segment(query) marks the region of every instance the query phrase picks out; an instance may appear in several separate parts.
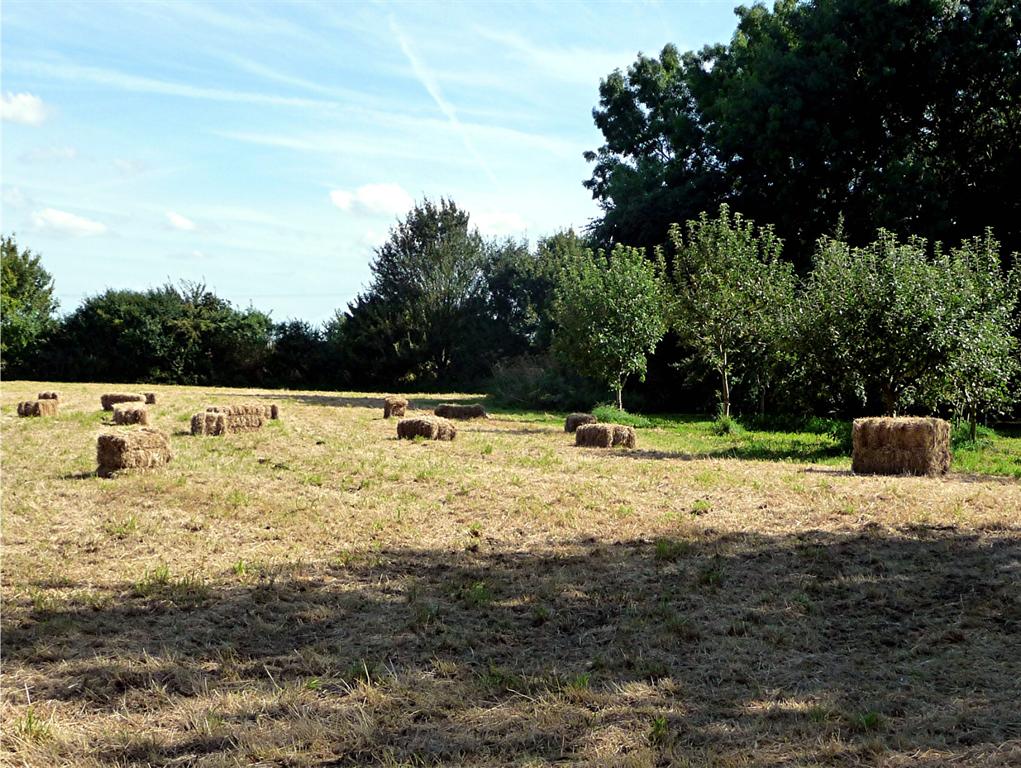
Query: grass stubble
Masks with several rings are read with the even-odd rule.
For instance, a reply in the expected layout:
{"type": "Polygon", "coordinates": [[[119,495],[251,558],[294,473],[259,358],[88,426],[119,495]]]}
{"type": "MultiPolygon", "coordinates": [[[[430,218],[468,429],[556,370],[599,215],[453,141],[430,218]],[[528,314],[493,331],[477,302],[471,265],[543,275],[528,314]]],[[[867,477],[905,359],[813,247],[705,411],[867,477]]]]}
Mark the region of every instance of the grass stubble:
{"type": "MultiPolygon", "coordinates": [[[[174,461],[164,470],[106,480],[93,476],[96,434],[108,418],[96,404],[109,385],[61,385],[61,415],[51,420],[16,419],[13,405],[46,385],[6,382],[2,393],[3,611],[2,756],[4,764],[33,766],[232,765],[1010,765],[1021,759],[1021,484],[1010,478],[952,473],[943,479],[854,477],[840,456],[814,464],[737,460],[690,450],[693,441],[661,424],[639,431],[637,451],[578,449],[562,429],[562,414],[497,414],[489,421],[463,425],[454,443],[399,441],[373,395],[162,388],[150,421],[172,433],[174,461]],[[256,432],[205,440],[187,435],[188,416],[212,402],[262,398],[285,406],[285,418],[256,432]]],[[[411,396],[424,410],[439,400],[411,396]]]]}

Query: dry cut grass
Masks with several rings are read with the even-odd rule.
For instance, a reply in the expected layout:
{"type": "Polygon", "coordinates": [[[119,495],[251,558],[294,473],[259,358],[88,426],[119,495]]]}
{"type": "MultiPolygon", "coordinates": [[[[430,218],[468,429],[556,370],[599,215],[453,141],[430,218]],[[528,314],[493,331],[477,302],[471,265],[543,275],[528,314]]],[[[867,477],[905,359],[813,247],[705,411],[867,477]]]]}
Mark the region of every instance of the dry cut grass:
{"type": "MultiPolygon", "coordinates": [[[[162,388],[149,421],[172,434],[174,460],[163,470],[106,480],[94,477],[95,439],[105,420],[97,397],[122,385],[61,385],[61,415],[51,419],[17,419],[13,405],[47,386],[5,382],[2,395],[3,531],[3,763],[28,766],[441,765],[1018,765],[1021,755],[1021,487],[1015,480],[953,474],[941,479],[854,477],[841,467],[683,457],[664,430],[639,430],[637,451],[575,448],[558,415],[545,421],[505,415],[461,426],[454,442],[397,441],[394,420],[382,420],[382,398],[368,394],[269,393],[162,388]],[[208,405],[250,399],[281,404],[282,418],[257,432],[205,439],[188,435],[189,416],[208,405]]],[[[440,400],[412,396],[420,410],[440,400]]]]}

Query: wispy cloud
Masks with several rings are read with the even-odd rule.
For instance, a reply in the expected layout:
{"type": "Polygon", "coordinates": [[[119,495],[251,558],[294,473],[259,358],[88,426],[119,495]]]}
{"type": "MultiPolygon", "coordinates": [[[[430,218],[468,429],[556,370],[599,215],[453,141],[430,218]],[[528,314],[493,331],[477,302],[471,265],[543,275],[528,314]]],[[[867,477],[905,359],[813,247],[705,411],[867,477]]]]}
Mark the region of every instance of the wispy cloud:
{"type": "Polygon", "coordinates": [[[476,27],[475,31],[481,37],[502,46],[517,60],[543,72],[547,76],[573,84],[597,86],[600,79],[605,77],[616,68],[624,68],[636,59],[637,51],[616,51],[568,46],[537,45],[524,37],[508,32],[476,27]]]}
{"type": "Polygon", "coordinates": [[[353,191],[337,190],[330,191],[330,198],[334,205],[344,211],[369,214],[394,216],[406,213],[413,206],[414,201],[410,194],[397,183],[376,183],[362,186],[353,191]]]}
{"type": "Polygon", "coordinates": [[[106,232],[107,228],[103,223],[85,218],[68,212],[50,208],[46,208],[32,213],[32,222],[37,230],[78,237],[100,235],[106,232]]]}
{"type": "Polygon", "coordinates": [[[491,181],[496,184],[497,180],[489,166],[474,145],[470,137],[462,125],[453,106],[444,97],[437,81],[432,73],[415,53],[412,48],[409,41],[397,24],[393,16],[388,19],[390,27],[415,76],[426,90],[437,106],[446,117],[450,125],[460,136],[465,147],[491,181]]]}
{"type": "Polygon", "coordinates": [[[41,98],[30,93],[13,93],[7,92],[0,97],[0,120],[35,126],[41,125],[45,120],[49,111],[41,98]]]}
{"type": "Polygon", "coordinates": [[[197,228],[195,222],[184,216],[173,211],[167,211],[166,216],[168,222],[171,227],[177,230],[184,231],[193,231],[197,228]]]}
{"type": "Polygon", "coordinates": [[[471,221],[479,230],[484,235],[499,237],[514,235],[522,235],[528,230],[528,225],[525,219],[518,213],[511,211],[480,211],[471,213],[471,221]]]}
{"type": "Polygon", "coordinates": [[[26,151],[20,156],[22,161],[30,163],[48,162],[55,161],[72,161],[76,159],[78,155],[77,149],[69,146],[55,146],[51,147],[38,148],[26,151]]]}

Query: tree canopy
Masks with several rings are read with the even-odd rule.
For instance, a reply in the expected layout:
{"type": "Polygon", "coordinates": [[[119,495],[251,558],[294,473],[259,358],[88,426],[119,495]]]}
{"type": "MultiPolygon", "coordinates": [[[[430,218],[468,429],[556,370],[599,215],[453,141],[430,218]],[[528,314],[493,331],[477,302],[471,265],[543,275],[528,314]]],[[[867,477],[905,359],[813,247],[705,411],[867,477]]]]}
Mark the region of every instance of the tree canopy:
{"type": "Polygon", "coordinates": [[[58,306],[54,293],[54,284],[51,274],[41,265],[41,257],[28,249],[20,249],[13,235],[4,235],[0,241],[0,365],[5,373],[16,372],[26,367],[36,353],[36,348],[56,326],[54,315],[58,306]]]}

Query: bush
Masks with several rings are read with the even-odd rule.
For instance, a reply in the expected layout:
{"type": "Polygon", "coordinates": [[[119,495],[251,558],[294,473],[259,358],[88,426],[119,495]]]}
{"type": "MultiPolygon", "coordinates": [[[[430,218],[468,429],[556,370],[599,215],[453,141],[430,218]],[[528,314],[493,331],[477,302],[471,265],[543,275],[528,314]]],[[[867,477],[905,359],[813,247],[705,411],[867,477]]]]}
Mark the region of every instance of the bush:
{"type": "Polygon", "coordinates": [[[486,388],[494,404],[507,407],[558,410],[585,410],[606,392],[604,388],[564,368],[548,355],[524,355],[498,362],[486,388]]]}
{"type": "Polygon", "coordinates": [[[711,427],[712,432],[719,436],[734,435],[741,434],[745,431],[741,424],[732,416],[721,413],[714,420],[711,427]]]}
{"type": "Polygon", "coordinates": [[[961,420],[953,424],[951,435],[951,444],[953,450],[975,450],[990,447],[997,433],[991,428],[981,425],[976,425],[976,440],[971,440],[971,425],[966,421],[961,420]]]}
{"type": "Polygon", "coordinates": [[[636,414],[631,414],[625,410],[616,408],[614,405],[607,404],[603,404],[595,407],[592,412],[600,422],[618,424],[640,428],[652,427],[653,423],[649,418],[636,414]]]}

